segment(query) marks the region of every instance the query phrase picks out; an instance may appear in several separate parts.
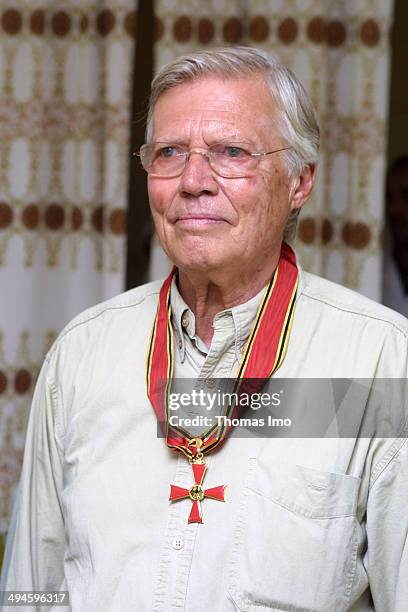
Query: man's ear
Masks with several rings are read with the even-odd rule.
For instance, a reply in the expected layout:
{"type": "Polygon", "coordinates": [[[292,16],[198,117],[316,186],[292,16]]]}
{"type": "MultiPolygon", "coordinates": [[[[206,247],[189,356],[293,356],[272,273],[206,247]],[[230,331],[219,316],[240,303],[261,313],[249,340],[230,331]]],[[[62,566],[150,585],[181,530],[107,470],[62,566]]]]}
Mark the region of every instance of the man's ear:
{"type": "Polygon", "coordinates": [[[300,175],[295,179],[290,192],[290,198],[291,210],[296,209],[300,209],[309,197],[312,191],[316,174],[317,164],[310,164],[305,167],[300,175]]]}

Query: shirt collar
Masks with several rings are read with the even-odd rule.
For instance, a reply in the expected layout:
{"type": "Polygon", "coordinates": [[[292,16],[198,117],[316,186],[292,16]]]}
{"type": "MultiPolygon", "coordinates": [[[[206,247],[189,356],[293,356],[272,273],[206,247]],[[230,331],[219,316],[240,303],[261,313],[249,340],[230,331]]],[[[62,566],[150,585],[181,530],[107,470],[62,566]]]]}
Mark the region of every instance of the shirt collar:
{"type": "MultiPolygon", "coordinates": [[[[243,350],[251,330],[264,293],[264,288],[258,294],[246,302],[220,312],[214,318],[214,328],[218,325],[222,325],[222,320],[226,315],[232,316],[234,324],[235,334],[235,348],[237,361],[241,360],[243,350]]],[[[185,358],[185,352],[186,348],[184,334],[186,332],[191,339],[195,338],[195,319],[194,314],[185,302],[178,289],[175,276],[172,281],[171,290],[171,302],[175,340],[175,344],[178,348],[180,357],[182,363],[185,358]]],[[[198,348],[202,349],[204,345],[198,348]]],[[[196,341],[200,341],[197,337],[196,341]]]]}
{"type": "Polygon", "coordinates": [[[178,289],[176,279],[177,273],[173,278],[171,286],[171,292],[170,299],[172,311],[172,319],[175,339],[174,337],[175,344],[178,348],[182,364],[184,362],[185,354],[184,325],[188,322],[186,329],[189,327],[188,334],[193,338],[195,334],[195,319],[192,312],[183,299],[178,289]]]}

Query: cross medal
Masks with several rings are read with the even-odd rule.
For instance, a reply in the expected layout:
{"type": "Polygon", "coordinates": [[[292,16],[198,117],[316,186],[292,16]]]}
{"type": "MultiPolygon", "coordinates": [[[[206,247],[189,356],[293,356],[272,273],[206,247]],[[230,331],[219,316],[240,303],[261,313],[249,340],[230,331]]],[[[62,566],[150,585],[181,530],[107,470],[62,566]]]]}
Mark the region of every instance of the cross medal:
{"type": "MultiPolygon", "coordinates": [[[[225,502],[225,498],[224,494],[226,485],[217,486],[204,490],[202,486],[206,471],[206,466],[203,460],[204,456],[202,452],[197,452],[190,460],[193,472],[194,482],[193,486],[189,489],[184,488],[177,485],[171,484],[171,488],[169,500],[173,502],[183,499],[190,498],[193,502],[187,523],[203,523],[201,507],[201,502],[204,498],[208,498],[225,502]]],[[[199,449],[202,444],[201,438],[195,438],[188,444],[199,449]]]]}

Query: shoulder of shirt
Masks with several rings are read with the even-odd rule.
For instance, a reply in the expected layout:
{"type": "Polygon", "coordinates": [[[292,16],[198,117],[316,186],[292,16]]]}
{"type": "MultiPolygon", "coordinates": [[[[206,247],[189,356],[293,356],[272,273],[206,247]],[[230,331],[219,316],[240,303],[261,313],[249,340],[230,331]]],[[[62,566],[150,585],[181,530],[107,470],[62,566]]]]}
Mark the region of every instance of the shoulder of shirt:
{"type": "Polygon", "coordinates": [[[154,308],[164,279],[160,279],[134,288],[95,305],[83,311],[76,316],[62,329],[47,356],[48,358],[58,345],[75,330],[86,328],[89,330],[89,327],[101,320],[101,318],[108,316],[111,317],[130,309],[136,312],[145,305],[148,300],[152,303],[150,305],[154,308]]]}
{"type": "Polygon", "coordinates": [[[404,316],[389,308],[348,288],[308,272],[301,270],[301,278],[299,299],[303,299],[318,302],[323,306],[354,315],[363,319],[371,319],[397,330],[407,338],[408,336],[408,320],[404,316]]]}

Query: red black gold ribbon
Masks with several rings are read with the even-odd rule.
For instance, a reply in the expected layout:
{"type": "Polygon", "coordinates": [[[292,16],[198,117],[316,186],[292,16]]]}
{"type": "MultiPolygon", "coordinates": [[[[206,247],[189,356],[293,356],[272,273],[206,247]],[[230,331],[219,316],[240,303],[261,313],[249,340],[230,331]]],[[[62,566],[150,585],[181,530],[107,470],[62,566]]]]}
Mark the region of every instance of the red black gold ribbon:
{"type": "MultiPolygon", "coordinates": [[[[270,378],[280,366],[285,356],[293,318],[298,280],[298,273],[295,254],[289,245],[282,243],[280,258],[272,279],[266,289],[255,319],[238,372],[233,390],[235,394],[242,393],[247,380],[270,378]]],[[[169,412],[169,396],[173,375],[174,364],[173,343],[173,331],[171,319],[170,290],[173,277],[176,272],[175,267],[161,286],[157,312],[152,331],[147,357],[147,392],[159,422],[165,425],[166,442],[169,447],[182,452],[192,460],[199,453],[205,453],[215,449],[225,438],[230,429],[224,425],[215,425],[201,437],[200,445],[191,445],[191,439],[182,429],[168,426],[169,412]]],[[[236,415],[240,405],[230,405],[225,416],[230,417],[236,415]]]]}

